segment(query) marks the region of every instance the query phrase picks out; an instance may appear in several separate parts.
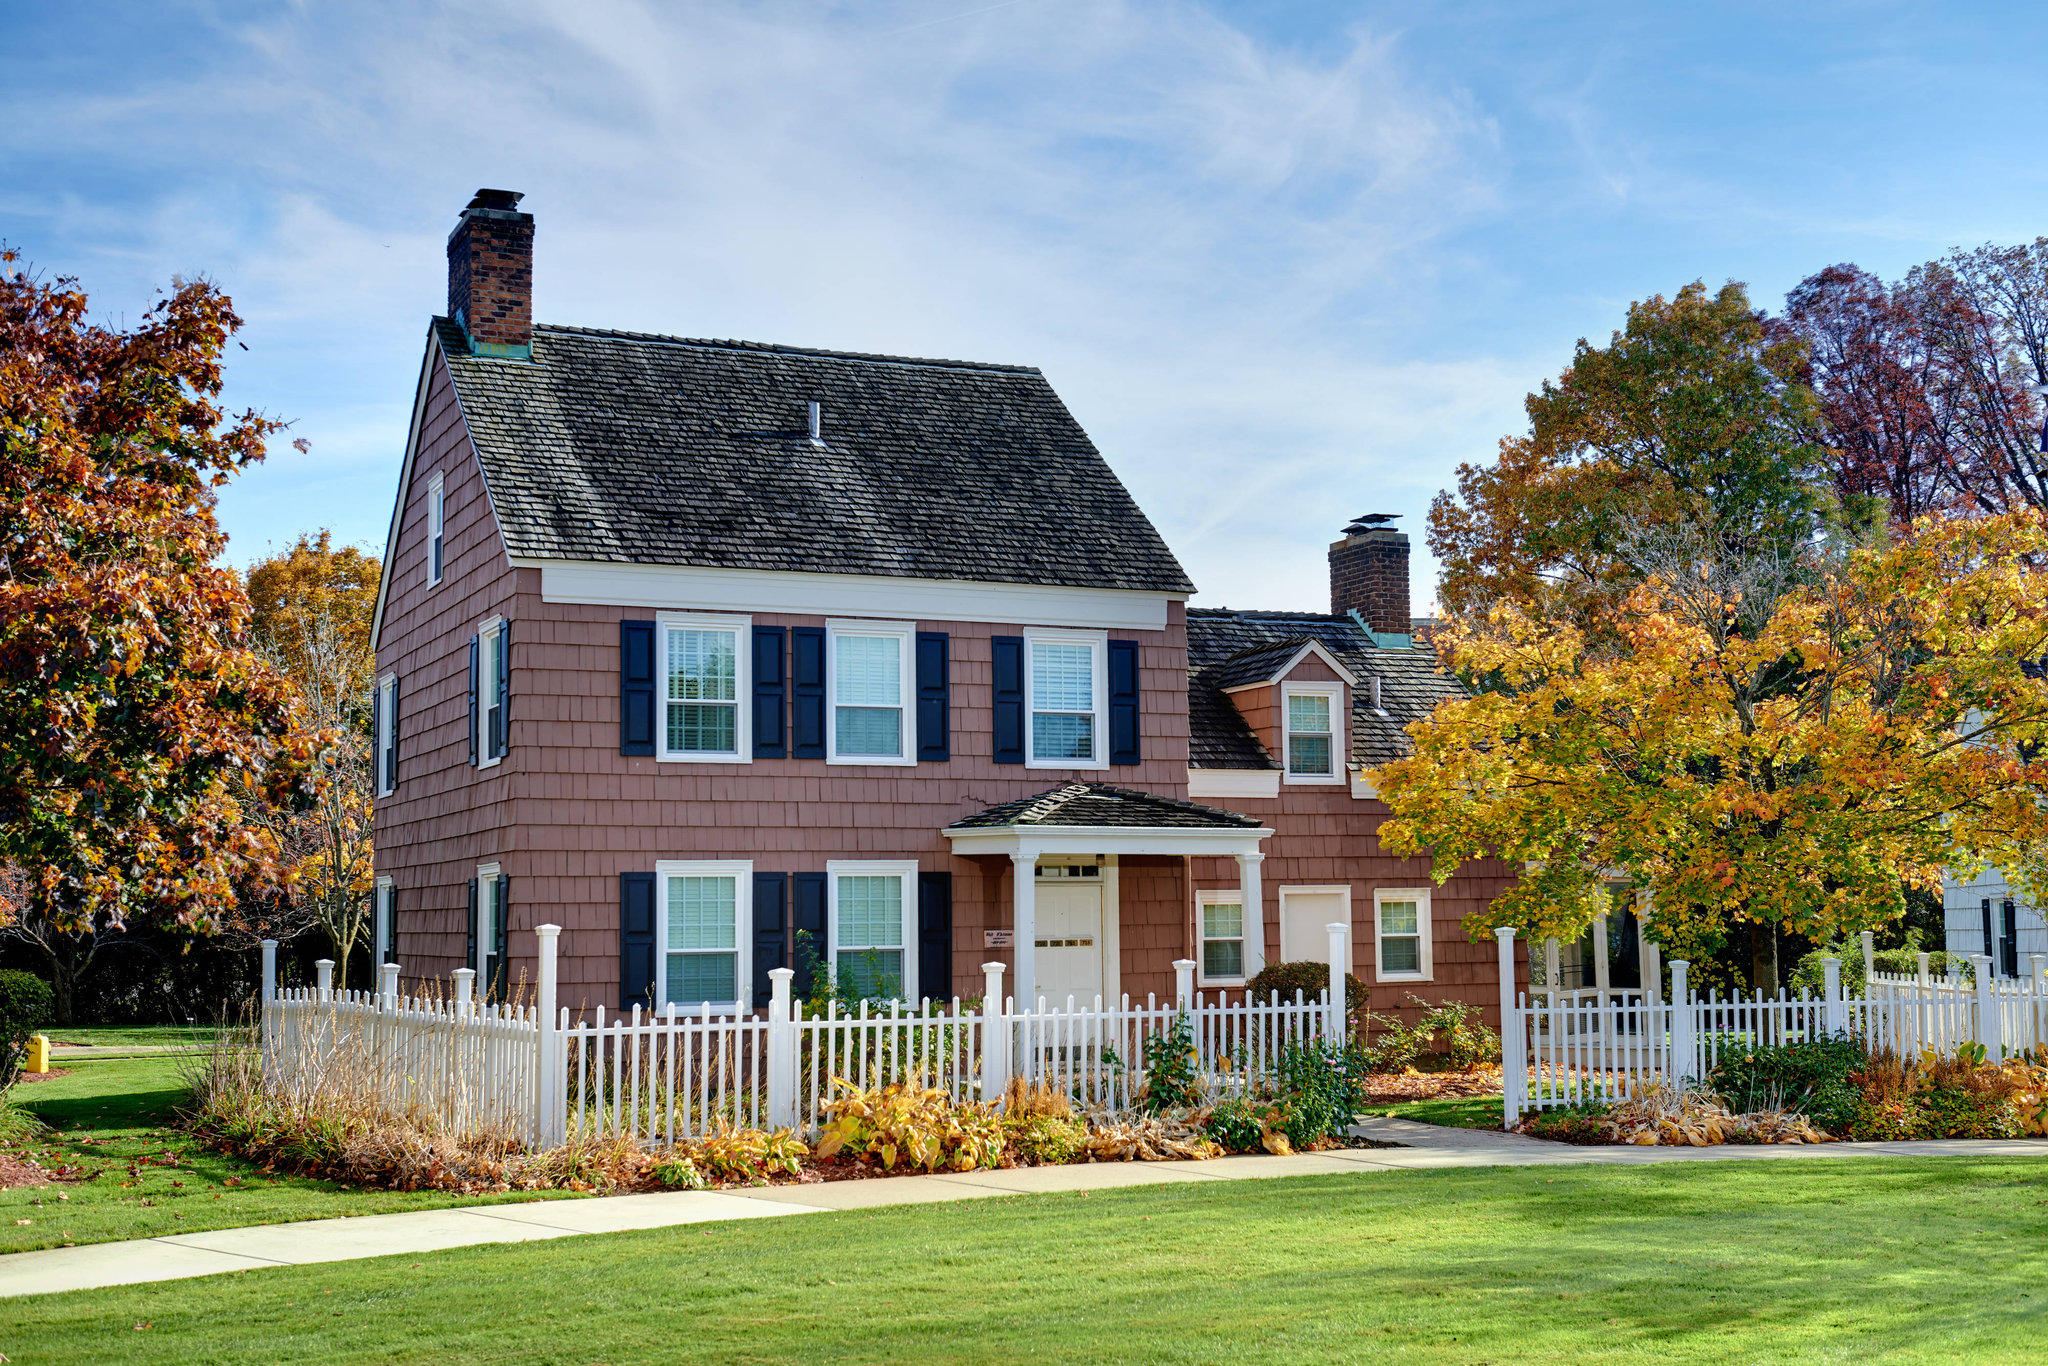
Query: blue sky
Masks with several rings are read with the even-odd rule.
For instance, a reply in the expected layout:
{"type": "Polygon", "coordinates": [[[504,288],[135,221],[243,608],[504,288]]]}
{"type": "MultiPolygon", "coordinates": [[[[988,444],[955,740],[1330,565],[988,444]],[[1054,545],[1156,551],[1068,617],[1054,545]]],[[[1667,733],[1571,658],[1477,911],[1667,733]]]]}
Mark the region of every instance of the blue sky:
{"type": "Polygon", "coordinates": [[[1326,596],[1323,548],[1350,514],[1397,511],[1421,543],[1422,513],[1456,466],[1522,425],[1521,396],[1565,363],[1576,337],[1605,338],[1633,298],[1734,277],[1774,306],[1805,273],[1842,260],[1891,275],[1953,247],[2048,233],[2041,7],[1974,5],[1155,4],[1054,0],[700,6],[601,0],[473,4],[30,4],[9,0],[0,113],[0,234],[46,273],[79,275],[107,320],[134,319],[173,275],[206,274],[230,290],[248,323],[231,369],[232,399],[293,420],[311,453],[278,448],[220,502],[238,563],[315,526],[381,549],[426,319],[444,306],[444,235],[477,185],[521,189],[537,219],[536,314],[546,321],[1040,364],[1179,553],[1211,605],[1316,608],[1326,596]]]}

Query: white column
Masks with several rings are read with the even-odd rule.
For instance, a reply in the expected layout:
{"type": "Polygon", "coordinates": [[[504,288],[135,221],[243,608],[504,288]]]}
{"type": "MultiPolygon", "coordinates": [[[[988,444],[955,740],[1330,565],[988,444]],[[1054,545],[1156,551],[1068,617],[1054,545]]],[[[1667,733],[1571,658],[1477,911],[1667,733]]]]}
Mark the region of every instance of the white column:
{"type": "Polygon", "coordinates": [[[1996,1063],[2005,1056],[2001,1012],[1995,991],[1994,964],[1990,954],[1975,954],[1969,956],[1976,969],[1976,1041],[1984,1047],[1989,1061],[1996,1063]]]}
{"type": "Polygon", "coordinates": [[[1004,965],[998,961],[982,964],[984,975],[984,1015],[982,1100],[992,1103],[1003,1095],[1008,1086],[1011,1028],[1004,1000],[1004,965]]]}
{"type": "Polygon", "coordinates": [[[794,973],[792,969],[780,967],[770,970],[771,992],[766,1030],[767,1066],[766,1087],[767,1124],[773,1128],[794,1128],[798,1120],[796,1101],[798,1064],[797,1034],[793,1023],[791,989],[794,973]]]}
{"type": "Polygon", "coordinates": [[[1561,987],[1561,959],[1559,942],[1554,936],[1544,941],[1544,958],[1545,968],[1544,987],[1553,994],[1552,1001],[1554,1005],[1554,993],[1561,987]]]}
{"type": "Polygon", "coordinates": [[[1874,975],[1874,932],[1866,930],[1859,933],[1864,971],[1864,982],[1866,987],[1874,975]]]}
{"type": "Polygon", "coordinates": [[[1035,968],[1035,885],[1036,851],[1011,854],[1013,866],[1013,959],[1015,975],[1012,991],[1022,1010],[1027,1013],[1035,1009],[1038,995],[1035,968]]]}
{"type": "Polygon", "coordinates": [[[329,1000],[332,996],[332,976],[336,960],[328,959],[316,960],[316,985],[322,1000],[329,1000]]]}
{"type": "Polygon", "coordinates": [[[1514,947],[1516,932],[1513,927],[1496,928],[1500,1009],[1500,1032],[1503,1053],[1502,1064],[1504,1127],[1512,1127],[1520,1118],[1525,1096],[1526,1078],[1522,1052],[1526,1039],[1526,1026],[1516,1014],[1514,947]]]}
{"type": "Polygon", "coordinates": [[[560,1144],[566,1136],[566,1074],[558,1018],[558,962],[560,925],[544,924],[536,926],[538,962],[536,1062],[534,1076],[534,1132],[536,1144],[546,1149],[560,1144]]]}
{"type": "Polygon", "coordinates": [[[1831,1035],[1845,1032],[1848,1028],[1848,1012],[1843,996],[1840,974],[1841,962],[1837,957],[1823,958],[1825,1027],[1831,1035]]]}
{"type": "Polygon", "coordinates": [[[1260,866],[1266,856],[1259,852],[1248,852],[1236,855],[1240,876],[1240,889],[1244,920],[1244,971],[1247,982],[1265,967],[1265,926],[1260,866]]]}
{"type": "Polygon", "coordinates": [[[1639,951],[1640,979],[1644,1006],[1659,1004],[1663,998],[1661,947],[1649,934],[1641,913],[1642,899],[1638,898],[1637,932],[1639,951]]]}
{"type": "Polygon", "coordinates": [[[1698,1080],[1696,1028],[1696,1018],[1687,981],[1689,963],[1683,959],[1671,962],[1672,990],[1670,1040],[1672,1052],[1671,1074],[1679,1087],[1690,1087],[1698,1080]]]}
{"type": "Polygon", "coordinates": [[[1325,1037],[1331,1044],[1340,1046],[1347,1041],[1347,991],[1349,926],[1342,922],[1332,922],[1326,926],[1329,942],[1329,971],[1325,1009],[1325,1037]]]}

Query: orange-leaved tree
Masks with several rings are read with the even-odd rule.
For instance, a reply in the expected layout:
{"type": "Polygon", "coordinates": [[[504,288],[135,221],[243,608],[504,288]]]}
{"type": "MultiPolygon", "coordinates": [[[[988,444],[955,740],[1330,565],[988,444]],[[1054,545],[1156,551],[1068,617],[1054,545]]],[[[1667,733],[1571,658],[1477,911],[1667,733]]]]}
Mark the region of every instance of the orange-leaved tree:
{"type": "Polygon", "coordinates": [[[88,322],[86,294],[67,278],[46,282],[18,268],[10,252],[0,264],[0,724],[0,862],[23,870],[28,884],[17,919],[48,952],[61,1007],[95,935],[135,920],[205,931],[234,907],[238,888],[280,876],[274,840],[246,817],[251,795],[279,805],[312,796],[311,758],[326,738],[303,726],[290,684],[249,648],[249,605],[233,573],[215,564],[225,540],[214,515],[216,487],[259,457],[278,424],[250,412],[231,417],[219,407],[222,350],[239,323],[226,296],[205,282],[183,284],[126,332],[88,322]]]}
{"type": "Polygon", "coordinates": [[[2035,510],[1976,521],[1923,521],[1893,539],[1847,547],[1820,541],[1789,553],[1758,551],[1738,560],[1699,528],[1649,528],[1630,547],[1646,577],[1593,621],[1538,617],[1510,599],[1451,621],[1435,637],[1444,660],[1474,687],[1411,728],[1413,754],[1378,768],[1372,781],[1393,812],[1379,838],[1398,854],[1432,853],[1439,881],[1471,859],[1494,855],[1522,865],[1520,880],[1469,925],[1474,932],[1514,924],[1533,937],[1575,938],[1600,913],[1602,880],[1620,874],[1650,893],[1649,929],[1666,942],[1716,948],[1736,925],[1779,926],[1819,940],[1877,926],[1901,911],[1904,886],[1937,887],[1944,869],[1969,871],[1995,861],[2046,893],[2038,867],[2048,828],[2048,582],[2048,525],[2035,510]]]}

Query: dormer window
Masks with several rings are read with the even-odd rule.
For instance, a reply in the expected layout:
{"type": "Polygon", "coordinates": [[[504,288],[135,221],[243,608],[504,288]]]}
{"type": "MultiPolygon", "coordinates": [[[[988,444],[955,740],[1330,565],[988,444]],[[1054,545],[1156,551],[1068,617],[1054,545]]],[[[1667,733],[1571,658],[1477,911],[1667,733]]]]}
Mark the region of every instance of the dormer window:
{"type": "Polygon", "coordinates": [[[1343,685],[1296,683],[1283,686],[1284,766],[1288,783],[1334,783],[1342,781],[1343,724],[1342,719],[1343,685]]]}

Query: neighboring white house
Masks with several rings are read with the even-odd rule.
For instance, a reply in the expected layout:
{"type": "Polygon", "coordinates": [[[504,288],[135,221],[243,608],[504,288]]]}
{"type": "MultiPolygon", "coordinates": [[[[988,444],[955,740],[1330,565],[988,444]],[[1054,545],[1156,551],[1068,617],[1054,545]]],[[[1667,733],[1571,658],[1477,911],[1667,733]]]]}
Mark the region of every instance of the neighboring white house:
{"type": "Polygon", "coordinates": [[[1944,881],[1945,950],[1951,954],[1990,954],[2000,977],[2026,976],[2029,954],[2048,954],[2048,919],[2040,908],[2027,902],[1999,869],[1989,869],[1973,882],[1944,881]]]}

